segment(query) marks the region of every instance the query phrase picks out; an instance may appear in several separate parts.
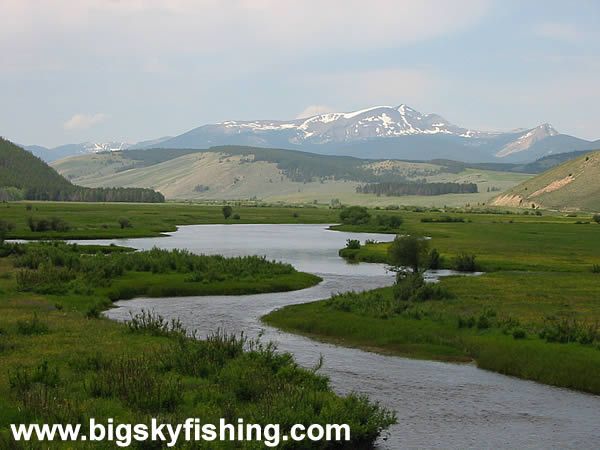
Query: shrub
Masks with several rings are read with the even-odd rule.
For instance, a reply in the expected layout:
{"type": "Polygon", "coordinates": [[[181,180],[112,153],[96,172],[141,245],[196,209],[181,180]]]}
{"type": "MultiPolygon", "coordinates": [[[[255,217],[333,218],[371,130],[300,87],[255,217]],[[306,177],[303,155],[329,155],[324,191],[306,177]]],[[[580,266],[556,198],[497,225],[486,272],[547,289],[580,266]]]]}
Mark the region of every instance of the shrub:
{"type": "Polygon", "coordinates": [[[232,207],[228,205],[226,205],[222,207],[222,212],[224,219],[228,219],[232,214],[232,207]]]}
{"type": "Polygon", "coordinates": [[[40,320],[36,312],[30,320],[17,321],[17,333],[24,335],[38,335],[48,333],[49,329],[48,325],[40,320]]]}
{"type": "Polygon", "coordinates": [[[340,213],[340,219],[343,224],[356,225],[366,224],[370,221],[371,217],[366,208],[358,206],[351,206],[353,207],[344,208],[340,213]]]}
{"type": "Polygon", "coordinates": [[[105,367],[96,372],[86,384],[86,389],[92,396],[108,398],[115,397],[132,407],[145,412],[172,412],[183,399],[183,388],[180,377],[168,373],[159,375],[158,370],[159,360],[153,359],[144,355],[137,357],[124,356],[116,360],[108,362],[105,367]]]}
{"type": "Polygon", "coordinates": [[[58,217],[52,217],[50,220],[50,228],[54,231],[61,232],[65,232],[69,231],[70,227],[69,226],[62,218],[58,217]]]}
{"type": "Polygon", "coordinates": [[[428,217],[420,219],[422,223],[463,223],[465,222],[463,218],[457,217],[453,217],[446,215],[435,218],[430,218],[428,217]]]}
{"type": "Polygon", "coordinates": [[[122,218],[118,219],[118,221],[119,224],[121,229],[130,228],[132,228],[132,224],[130,220],[126,218],[122,218]]]}
{"type": "Polygon", "coordinates": [[[429,261],[428,268],[434,270],[436,270],[440,268],[442,260],[441,256],[438,250],[434,248],[429,253],[429,261]]]}
{"type": "Polygon", "coordinates": [[[524,329],[520,328],[517,328],[513,330],[512,335],[514,339],[524,339],[526,336],[526,332],[524,329]]]}
{"type": "Polygon", "coordinates": [[[378,215],[375,220],[376,224],[379,229],[386,230],[396,229],[400,227],[403,223],[403,219],[399,216],[385,215],[378,215]]]}
{"type": "Polygon", "coordinates": [[[476,320],[474,316],[472,315],[468,315],[466,316],[459,316],[458,321],[458,328],[471,328],[476,325],[476,320]]]}
{"type": "Polygon", "coordinates": [[[594,264],[592,267],[592,273],[596,273],[596,274],[600,273],[600,264],[594,264]]]}
{"type": "Polygon", "coordinates": [[[360,249],[361,245],[359,240],[351,239],[347,239],[346,244],[346,248],[349,249],[360,249]]]}
{"type": "Polygon", "coordinates": [[[129,331],[133,333],[147,333],[153,336],[166,336],[166,337],[178,335],[184,336],[188,333],[179,319],[173,319],[169,322],[162,315],[142,309],[141,312],[135,315],[130,314],[131,320],[125,322],[129,331]]]}
{"type": "Polygon", "coordinates": [[[3,232],[14,231],[16,227],[14,223],[12,222],[8,222],[4,220],[0,220],[0,233],[3,232]]]}
{"type": "Polygon", "coordinates": [[[44,361],[36,367],[31,369],[19,368],[13,372],[9,372],[9,385],[11,389],[21,393],[30,389],[31,389],[34,384],[40,384],[51,387],[54,387],[58,385],[60,377],[57,368],[50,369],[47,361],[44,361]]]}
{"type": "Polygon", "coordinates": [[[454,297],[451,293],[443,288],[438,283],[425,283],[423,276],[419,273],[398,273],[397,279],[393,289],[394,298],[398,300],[416,302],[422,302],[430,300],[441,300],[454,297]]]}
{"type": "Polygon", "coordinates": [[[472,255],[465,253],[461,253],[455,258],[454,263],[454,269],[458,271],[465,272],[474,272],[478,269],[475,260],[477,255],[472,255]]]}
{"type": "Polygon", "coordinates": [[[599,224],[600,224],[600,214],[595,214],[593,217],[593,221],[599,224]]]}
{"type": "Polygon", "coordinates": [[[232,219],[236,220],[240,220],[241,218],[239,214],[234,214],[232,217],[232,219]]]}

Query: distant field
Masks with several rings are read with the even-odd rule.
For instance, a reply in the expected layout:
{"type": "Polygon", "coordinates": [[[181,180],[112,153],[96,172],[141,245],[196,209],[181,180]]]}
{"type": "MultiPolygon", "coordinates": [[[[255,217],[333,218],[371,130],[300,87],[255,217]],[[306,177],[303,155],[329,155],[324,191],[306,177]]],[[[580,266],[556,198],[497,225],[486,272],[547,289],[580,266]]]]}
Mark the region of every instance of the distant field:
{"type": "Polygon", "coordinates": [[[379,196],[372,194],[356,194],[355,187],[363,183],[351,182],[329,182],[324,184],[310,183],[298,188],[301,192],[283,193],[264,198],[268,201],[279,201],[293,203],[299,203],[316,201],[323,204],[327,204],[333,199],[338,199],[343,204],[351,205],[358,204],[373,207],[384,207],[390,205],[409,205],[429,207],[461,207],[467,205],[473,206],[485,203],[499,193],[529,179],[534,175],[520,173],[489,171],[473,169],[467,169],[457,174],[447,173],[426,177],[428,182],[442,182],[477,183],[479,192],[474,194],[449,194],[434,196],[379,196]],[[486,191],[490,187],[490,192],[486,191]]]}

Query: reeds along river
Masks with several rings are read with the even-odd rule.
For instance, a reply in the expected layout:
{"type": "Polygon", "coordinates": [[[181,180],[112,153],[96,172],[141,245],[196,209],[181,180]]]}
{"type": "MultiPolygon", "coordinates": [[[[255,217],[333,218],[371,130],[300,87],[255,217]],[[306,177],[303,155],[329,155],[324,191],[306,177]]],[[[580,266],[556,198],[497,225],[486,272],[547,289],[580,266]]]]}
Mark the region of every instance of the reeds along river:
{"type": "Polygon", "coordinates": [[[218,253],[226,256],[256,254],[291,263],[298,269],[320,275],[325,280],[317,286],[301,291],[245,296],[198,297],[151,299],[136,299],[117,303],[118,307],[107,312],[107,316],[116,320],[125,320],[142,309],[153,310],[168,318],[177,317],[189,328],[195,328],[203,335],[220,328],[254,337],[264,331],[263,341],[274,341],[280,350],[292,352],[299,363],[308,367],[314,366],[323,354],[324,364],[321,373],[328,375],[337,393],[361,392],[398,413],[398,424],[390,428],[378,443],[381,448],[600,448],[600,397],[521,380],[478,369],[470,365],[459,365],[386,356],[322,343],[267,327],[258,320],[263,315],[282,306],[327,298],[333,292],[370,289],[391,284],[394,278],[381,264],[348,264],[336,255],[349,239],[391,240],[392,236],[328,231],[324,225],[201,225],[182,227],[168,237],[146,239],[90,241],[84,243],[115,243],[141,249],[160,248],[185,248],[194,252],[210,254],[218,253]]]}

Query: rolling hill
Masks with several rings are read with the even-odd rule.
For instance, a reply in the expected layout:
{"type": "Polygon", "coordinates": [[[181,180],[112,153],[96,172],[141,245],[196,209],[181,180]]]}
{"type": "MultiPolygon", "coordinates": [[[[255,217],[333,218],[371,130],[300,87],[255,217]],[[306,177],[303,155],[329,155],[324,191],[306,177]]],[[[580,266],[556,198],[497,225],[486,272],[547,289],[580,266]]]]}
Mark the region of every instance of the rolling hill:
{"type": "Polygon", "coordinates": [[[565,211],[575,211],[580,210],[596,212],[600,211],[600,150],[576,157],[516,186],[493,199],[490,204],[500,206],[508,206],[529,208],[536,207],[565,211]]]}
{"type": "Polygon", "coordinates": [[[458,168],[446,161],[435,163],[388,160],[368,160],[342,156],[329,156],[296,151],[235,146],[224,146],[204,149],[165,149],[131,150],[73,157],[54,162],[52,166],[67,178],[79,184],[92,187],[112,186],[147,187],[158,190],[170,199],[221,200],[243,200],[256,199],[271,202],[307,202],[329,204],[338,200],[346,204],[361,204],[385,206],[393,204],[461,205],[468,203],[483,203],[493,196],[495,192],[508,189],[533,175],[506,172],[507,165],[458,163],[458,168]],[[391,197],[357,193],[357,188],[367,183],[388,182],[426,182],[477,183],[480,192],[469,194],[441,195],[433,197],[415,196],[391,197]]]}

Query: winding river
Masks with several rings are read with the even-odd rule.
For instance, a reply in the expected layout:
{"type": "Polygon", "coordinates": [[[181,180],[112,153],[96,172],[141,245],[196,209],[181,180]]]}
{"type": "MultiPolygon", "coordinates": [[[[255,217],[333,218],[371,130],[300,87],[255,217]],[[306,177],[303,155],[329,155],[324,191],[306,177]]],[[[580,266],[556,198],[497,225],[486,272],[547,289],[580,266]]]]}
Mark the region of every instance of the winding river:
{"type": "MultiPolygon", "coordinates": [[[[338,249],[344,247],[347,239],[391,240],[391,235],[360,234],[329,231],[325,225],[197,225],[181,227],[167,237],[142,239],[84,241],[79,243],[117,244],[143,249],[158,247],[167,249],[184,248],[194,252],[230,256],[256,254],[291,263],[299,270],[314,273],[322,277],[324,282],[314,287],[294,292],[241,296],[190,297],[149,299],[143,298],[120,302],[105,314],[114,320],[125,320],[142,309],[153,310],[168,318],[177,317],[188,327],[204,335],[220,327],[228,332],[243,332],[252,338],[263,332],[263,341],[274,341],[280,350],[292,352],[300,364],[312,368],[323,354],[324,363],[321,373],[328,375],[335,391],[344,394],[355,391],[367,394],[370,398],[397,412],[398,424],[390,428],[378,442],[378,448],[573,448],[584,449],[600,448],[600,397],[525,381],[482,370],[473,366],[414,360],[371,353],[318,342],[271,328],[259,322],[261,316],[282,306],[327,298],[334,292],[370,289],[392,284],[393,276],[380,264],[349,264],[337,256],[338,249]]],[[[432,278],[448,273],[428,274],[432,278]]]]}

